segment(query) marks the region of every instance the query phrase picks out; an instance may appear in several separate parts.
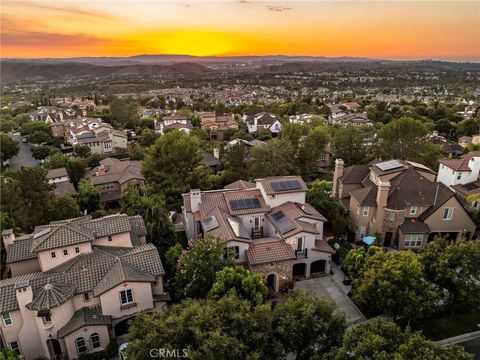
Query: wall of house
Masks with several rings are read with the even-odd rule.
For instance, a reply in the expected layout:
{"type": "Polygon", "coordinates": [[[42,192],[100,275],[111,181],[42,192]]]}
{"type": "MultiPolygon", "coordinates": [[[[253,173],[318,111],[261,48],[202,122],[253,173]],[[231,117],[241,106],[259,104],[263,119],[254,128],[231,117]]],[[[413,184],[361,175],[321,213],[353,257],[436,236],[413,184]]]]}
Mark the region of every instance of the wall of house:
{"type": "Polygon", "coordinates": [[[311,264],[316,261],[325,260],[325,273],[329,275],[331,268],[331,255],[332,254],[316,250],[309,249],[307,254],[307,258],[300,258],[294,261],[294,264],[301,264],[301,263],[305,264],[305,275],[307,278],[311,276],[311,264]]]}
{"type": "Polygon", "coordinates": [[[33,300],[33,292],[30,286],[27,286],[16,290],[16,295],[22,320],[21,328],[18,330],[17,339],[22,353],[26,359],[32,359],[41,356],[47,356],[49,352],[45,353],[43,347],[37,348],[41,341],[36,323],[36,314],[25,306],[33,300]]]}
{"type": "MultiPolygon", "coordinates": [[[[8,347],[12,341],[17,341],[20,345],[21,350],[23,353],[23,341],[27,339],[19,339],[19,333],[23,326],[23,321],[21,313],[18,309],[10,312],[10,316],[12,320],[12,325],[8,326],[4,326],[3,320],[0,318],[0,327],[2,335],[3,340],[8,347]]],[[[34,331],[37,329],[33,329],[34,331]]]]}
{"type": "Polygon", "coordinates": [[[269,128],[270,132],[275,134],[280,132],[281,130],[281,124],[277,119],[269,128]]]}
{"type": "Polygon", "coordinates": [[[35,259],[30,259],[7,264],[11,272],[11,277],[15,277],[16,276],[35,272],[39,272],[41,270],[38,258],[33,258],[35,259]]]}
{"type": "Polygon", "coordinates": [[[93,142],[85,144],[90,148],[92,154],[103,154],[103,147],[102,142],[98,141],[99,142],[93,142]]]}
{"type": "Polygon", "coordinates": [[[351,198],[350,201],[350,207],[349,209],[352,220],[357,226],[368,226],[372,217],[374,217],[375,213],[375,208],[371,207],[369,207],[368,214],[368,216],[363,216],[362,208],[355,199],[351,198]]]}
{"type": "Polygon", "coordinates": [[[152,284],[152,293],[155,294],[164,294],[164,287],[163,280],[163,276],[159,276],[157,279],[155,284],[152,284]]]}
{"type": "Polygon", "coordinates": [[[252,230],[254,227],[254,219],[257,217],[261,218],[260,219],[260,227],[263,227],[264,235],[265,237],[269,234],[265,231],[267,230],[266,226],[266,222],[268,222],[268,221],[264,215],[264,213],[258,213],[254,214],[250,214],[242,215],[235,216],[241,219],[243,225],[251,236],[252,230]]]}
{"type": "Polygon", "coordinates": [[[128,247],[133,247],[130,236],[130,232],[123,232],[125,233],[120,233],[111,235],[112,239],[112,241],[108,241],[108,236],[99,237],[97,238],[93,241],[93,245],[102,246],[128,247]]]}
{"type": "Polygon", "coordinates": [[[476,228],[475,224],[466,211],[456,198],[453,195],[448,201],[424,221],[430,228],[432,232],[459,232],[457,240],[460,238],[462,232],[469,232],[473,234],[476,228]],[[445,208],[454,208],[454,212],[451,220],[444,220],[443,217],[445,208]]]}
{"type": "Polygon", "coordinates": [[[237,262],[247,262],[246,250],[248,250],[249,246],[249,244],[244,242],[234,241],[233,240],[231,241],[226,242],[225,247],[229,247],[238,246],[239,248],[239,259],[235,261],[237,262]]]}
{"type": "Polygon", "coordinates": [[[398,249],[401,250],[409,250],[409,249],[413,250],[418,249],[423,247],[427,244],[428,234],[425,234],[424,233],[421,247],[418,248],[414,247],[406,247],[405,244],[405,235],[400,229],[398,233],[398,249]]]}
{"type": "Polygon", "coordinates": [[[468,177],[467,175],[462,174],[463,172],[454,171],[454,170],[448,167],[443,164],[440,164],[437,177],[437,182],[441,182],[452,190],[451,186],[454,185],[458,184],[463,183],[462,179],[464,179],[468,177]],[[461,174],[461,179],[457,179],[457,175],[458,175],[461,174]]]}
{"type": "Polygon", "coordinates": [[[308,217],[301,217],[297,219],[306,222],[311,223],[316,225],[316,229],[318,233],[316,236],[317,239],[323,239],[323,233],[324,223],[323,221],[319,221],[308,217]]]}
{"type": "Polygon", "coordinates": [[[90,336],[95,333],[99,334],[101,347],[103,350],[110,342],[110,338],[108,329],[107,325],[93,325],[91,326],[85,326],[76,330],[68,335],[64,338],[69,359],[74,359],[78,358],[78,355],[75,342],[77,338],[83,337],[87,346],[87,351],[91,349],[90,336]]]}
{"type": "Polygon", "coordinates": [[[276,290],[280,290],[287,287],[292,282],[293,264],[293,259],[285,261],[270,263],[255,265],[251,265],[250,268],[251,271],[261,274],[265,283],[268,275],[273,274],[276,276],[277,288],[276,290]]]}
{"type": "Polygon", "coordinates": [[[100,299],[99,297],[95,297],[93,296],[93,292],[89,292],[89,297],[90,295],[89,301],[84,301],[83,294],[79,294],[74,296],[72,300],[75,311],[76,311],[84,307],[89,307],[100,304],[100,299]]]}
{"type": "Polygon", "coordinates": [[[147,282],[125,282],[100,295],[100,299],[103,315],[110,315],[115,318],[117,318],[133,314],[139,311],[153,308],[153,303],[151,283],[147,282]],[[133,292],[134,301],[137,305],[121,310],[120,291],[131,288],[133,292]]]}
{"type": "Polygon", "coordinates": [[[57,266],[83,253],[88,253],[92,252],[91,243],[86,242],[84,243],[51,249],[39,252],[38,254],[38,258],[40,265],[41,271],[44,272],[57,266]],[[51,254],[54,250],[56,254],[56,257],[52,259],[51,254]],[[75,247],[79,247],[80,251],[79,253],[75,253],[75,247]],[[65,248],[68,252],[67,256],[62,255],[65,248]]]}
{"type": "Polygon", "coordinates": [[[118,148],[126,149],[127,147],[127,138],[125,137],[114,135],[113,134],[112,141],[113,149],[118,148]]]}

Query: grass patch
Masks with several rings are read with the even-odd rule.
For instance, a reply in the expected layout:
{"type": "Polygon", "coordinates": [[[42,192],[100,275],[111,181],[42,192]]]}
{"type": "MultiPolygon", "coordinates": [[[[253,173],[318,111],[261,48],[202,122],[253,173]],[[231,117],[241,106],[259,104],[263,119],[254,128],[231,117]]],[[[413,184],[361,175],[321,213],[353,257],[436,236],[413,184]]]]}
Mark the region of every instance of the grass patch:
{"type": "Polygon", "coordinates": [[[432,340],[436,341],[456,336],[463,334],[480,330],[479,323],[480,325],[480,312],[474,312],[470,313],[453,315],[439,318],[421,319],[417,320],[411,325],[414,330],[418,330],[423,332],[424,336],[432,340]]]}

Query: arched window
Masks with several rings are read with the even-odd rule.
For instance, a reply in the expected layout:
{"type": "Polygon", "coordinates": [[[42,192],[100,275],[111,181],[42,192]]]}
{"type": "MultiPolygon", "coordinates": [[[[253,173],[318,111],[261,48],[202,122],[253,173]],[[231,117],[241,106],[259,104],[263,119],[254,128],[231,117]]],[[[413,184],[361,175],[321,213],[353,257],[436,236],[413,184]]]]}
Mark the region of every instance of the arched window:
{"type": "Polygon", "coordinates": [[[93,349],[101,347],[100,338],[98,334],[99,333],[92,333],[90,337],[91,344],[93,349]]]}
{"type": "Polygon", "coordinates": [[[87,350],[86,342],[85,341],[83,337],[80,337],[75,340],[75,343],[78,355],[85,353],[87,350]]]}

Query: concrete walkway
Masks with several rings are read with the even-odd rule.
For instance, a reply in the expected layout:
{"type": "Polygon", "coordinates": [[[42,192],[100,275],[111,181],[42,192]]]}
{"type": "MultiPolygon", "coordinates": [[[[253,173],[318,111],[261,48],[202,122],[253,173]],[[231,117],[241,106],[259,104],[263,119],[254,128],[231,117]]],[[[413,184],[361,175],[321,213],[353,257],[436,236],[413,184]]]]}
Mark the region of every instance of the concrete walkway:
{"type": "MultiPolygon", "coordinates": [[[[336,304],[336,311],[345,313],[347,325],[351,326],[366,320],[365,316],[361,312],[340,286],[334,281],[333,276],[328,275],[323,277],[299,281],[295,283],[295,288],[308,292],[310,292],[320,298],[324,298],[330,300],[334,300],[336,304]]],[[[343,281],[343,274],[342,279],[343,281]]]]}

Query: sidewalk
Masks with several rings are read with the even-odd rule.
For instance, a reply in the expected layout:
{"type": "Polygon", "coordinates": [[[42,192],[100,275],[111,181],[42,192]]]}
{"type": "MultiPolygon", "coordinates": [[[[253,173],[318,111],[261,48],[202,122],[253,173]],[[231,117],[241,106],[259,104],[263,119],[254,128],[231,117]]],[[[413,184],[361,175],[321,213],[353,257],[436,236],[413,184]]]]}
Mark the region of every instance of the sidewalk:
{"type": "Polygon", "coordinates": [[[331,269],[334,273],[333,277],[332,275],[332,279],[336,284],[337,286],[341,288],[346,295],[351,291],[352,287],[351,285],[344,285],[343,282],[344,279],[349,279],[349,277],[345,275],[343,271],[339,268],[339,266],[332,261],[331,264],[331,269]]]}

